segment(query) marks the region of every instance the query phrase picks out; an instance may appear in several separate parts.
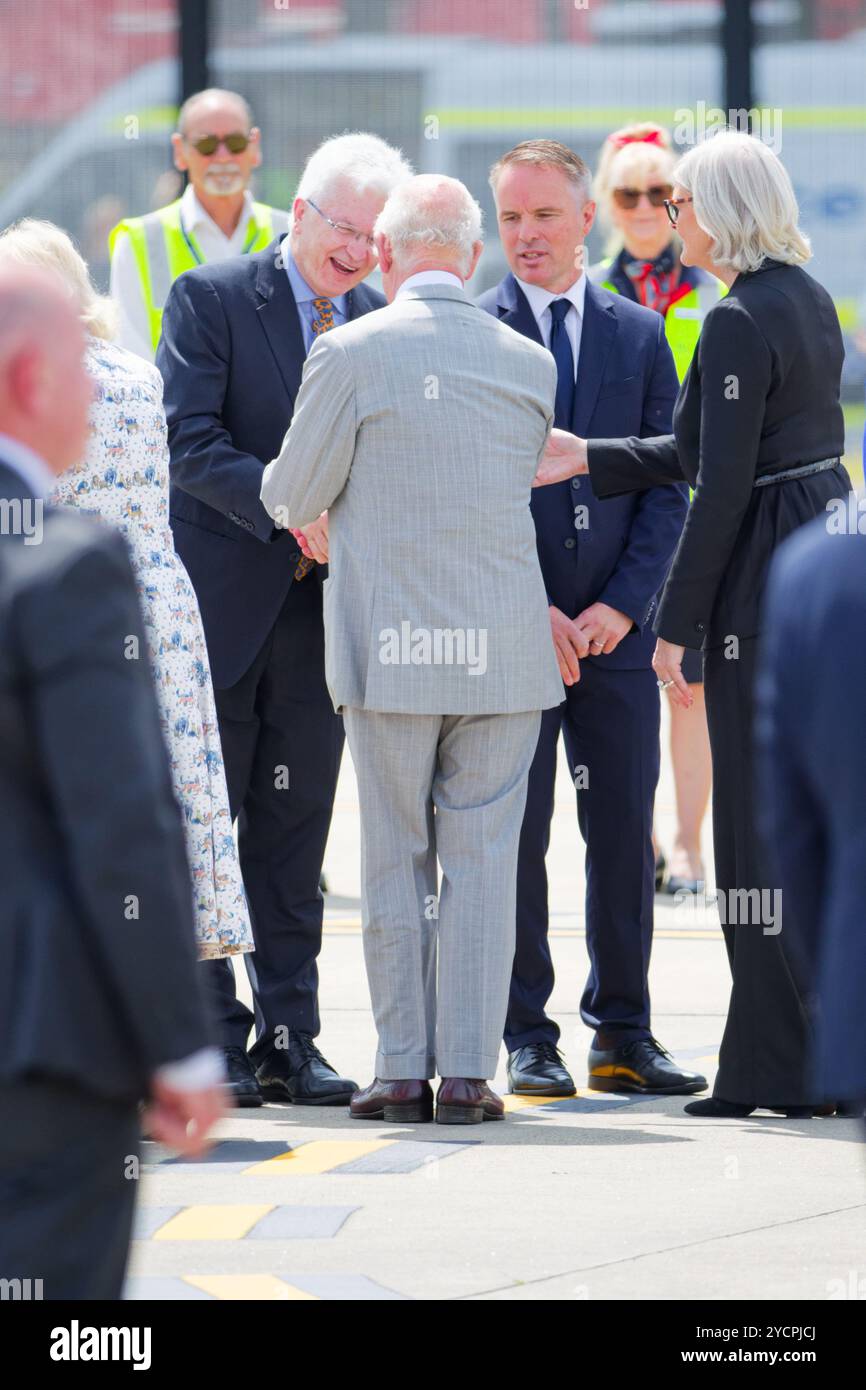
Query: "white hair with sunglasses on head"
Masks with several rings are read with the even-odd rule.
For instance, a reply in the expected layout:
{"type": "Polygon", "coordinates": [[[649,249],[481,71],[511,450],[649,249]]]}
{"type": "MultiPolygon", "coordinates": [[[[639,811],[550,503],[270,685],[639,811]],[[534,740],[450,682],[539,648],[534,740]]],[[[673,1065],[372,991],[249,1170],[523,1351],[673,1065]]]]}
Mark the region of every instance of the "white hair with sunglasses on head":
{"type": "Polygon", "coordinates": [[[767,257],[791,265],[804,265],[812,256],[810,242],[798,228],[799,209],[789,175],[775,153],[757,137],[730,129],[715,133],[688,151],[673,169],[673,181],[692,199],[696,223],[713,239],[712,258],[715,264],[743,272],[755,272],[767,257]]]}

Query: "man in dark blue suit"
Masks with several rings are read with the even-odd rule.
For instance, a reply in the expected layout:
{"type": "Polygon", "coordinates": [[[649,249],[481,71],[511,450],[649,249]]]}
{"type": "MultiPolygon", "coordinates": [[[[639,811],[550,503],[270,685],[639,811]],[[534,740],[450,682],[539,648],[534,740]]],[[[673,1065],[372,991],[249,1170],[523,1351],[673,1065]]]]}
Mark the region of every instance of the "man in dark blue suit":
{"type": "MultiPolygon", "coordinates": [[[[390,191],[412,172],[400,154],[372,135],[348,135],[327,141],[309,158],[293,204],[291,232],[260,253],[190,270],[175,281],[166,303],[157,361],[164,378],[171,458],[171,521],[175,542],[198,595],[208,646],[232,815],[238,818],[240,860],[252,918],[256,951],[245,957],[256,1006],[256,1042],[246,1053],[252,1014],[236,997],[233,969],[227,959],[203,963],[221,1025],[232,1094],[238,1104],[257,1105],[265,1098],[304,1104],[346,1104],[356,1084],[338,1076],[313,1043],[319,1031],[317,959],[321,945],[323,902],[319,884],[343,744],[342,720],[335,713],[325,684],[321,572],[290,531],[277,529],[259,499],[263,467],[280,452],[300,385],[306,354],[318,333],[384,305],[384,297],[360,283],[375,266],[372,227],[390,191]]],[[[309,528],[304,545],[319,557],[327,554],[327,518],[309,528]]]]}
{"type": "Polygon", "coordinates": [[[776,868],[782,895],[782,928],[787,958],[813,1010],[817,1036],[813,1089],[844,1113],[862,1112],[866,1098],[866,943],[863,930],[866,889],[866,743],[862,713],[866,702],[866,498],[851,493],[828,508],[828,515],[808,524],[782,544],[772,566],[766,594],[762,660],[757,683],[756,737],[759,773],[758,808],[768,856],[776,868]]]}
{"type": "MultiPolygon", "coordinates": [[[[533,492],[532,507],[554,638],[565,688],[562,706],[545,712],[529,783],[518,865],[517,943],[505,1036],[510,1090],[524,1094],[572,1095],[576,1087],[558,1051],[559,1027],[544,1012],[555,981],[548,942],[546,858],[553,807],[558,737],[561,729],[577,793],[578,822],[586,845],[586,930],[591,969],[581,1003],[581,1018],[595,1031],[588,1064],[591,1089],[676,1094],[705,1089],[704,1077],[681,1070],[652,1036],[647,978],[652,936],[654,884],[652,812],[659,767],[659,697],[651,662],[654,644],[651,618],[686,516],[686,488],[661,487],[599,503],[580,478],[533,492]]],[[[663,434],[669,430],[678,383],[661,316],[588,283],[582,271],[584,242],[594,219],[589,170],[579,156],[557,141],[529,140],[507,153],[490,171],[501,239],[512,273],[478,300],[484,309],[550,349],[559,367],[555,425],[586,437],[663,434]]]]}

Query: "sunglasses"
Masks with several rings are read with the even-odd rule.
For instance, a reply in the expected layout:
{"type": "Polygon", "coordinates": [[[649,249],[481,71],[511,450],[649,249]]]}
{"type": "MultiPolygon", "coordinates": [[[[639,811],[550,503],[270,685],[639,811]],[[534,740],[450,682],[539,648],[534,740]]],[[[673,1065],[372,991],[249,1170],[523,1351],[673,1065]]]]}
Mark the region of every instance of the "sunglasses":
{"type": "Polygon", "coordinates": [[[671,226],[676,227],[681,205],[687,203],[693,203],[693,198],[690,196],[675,200],[665,200],[665,206],[671,226]]]}
{"type": "Polygon", "coordinates": [[[215,135],[207,135],[197,140],[188,142],[203,156],[213,155],[222,143],[231,154],[239,154],[246,150],[250,142],[250,136],[237,131],[222,138],[215,135]]]}
{"type": "Polygon", "coordinates": [[[627,209],[634,209],[638,204],[644,191],[651,205],[656,208],[664,207],[673,190],[672,185],[666,184],[651,187],[645,190],[625,187],[613,189],[613,197],[620,208],[627,209]]]}

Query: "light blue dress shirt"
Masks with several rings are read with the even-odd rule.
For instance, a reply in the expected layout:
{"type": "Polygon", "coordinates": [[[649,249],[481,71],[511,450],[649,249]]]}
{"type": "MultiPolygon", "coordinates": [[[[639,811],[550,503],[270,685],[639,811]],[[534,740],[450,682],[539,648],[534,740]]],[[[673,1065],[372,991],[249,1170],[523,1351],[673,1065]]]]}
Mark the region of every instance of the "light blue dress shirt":
{"type": "MultiPolygon", "coordinates": [[[[308,285],[295,263],[288,246],[288,237],[282,244],[287,277],[299,312],[306,352],[309,353],[315,336],[312,325],[314,318],[318,316],[318,312],[314,307],[312,301],[320,296],[308,285]]],[[[332,297],[334,326],[338,326],[347,321],[348,316],[347,305],[348,294],[332,297]]]]}

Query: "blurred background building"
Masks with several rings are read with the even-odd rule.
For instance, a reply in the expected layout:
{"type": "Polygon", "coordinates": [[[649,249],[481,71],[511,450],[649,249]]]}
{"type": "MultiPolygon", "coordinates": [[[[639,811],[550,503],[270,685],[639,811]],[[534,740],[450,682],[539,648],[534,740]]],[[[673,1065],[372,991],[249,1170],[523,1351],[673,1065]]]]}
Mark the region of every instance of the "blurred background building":
{"type": "MultiPolygon", "coordinates": [[[[419,169],[450,172],[466,182],[485,209],[489,243],[472,286],[478,293],[503,274],[486,174],[496,155],[528,136],[550,136],[569,142],[594,166],[605,134],[632,119],[655,118],[693,140],[714,110],[727,110],[721,0],[209,0],[0,0],[0,226],[24,215],[46,216],[70,230],[103,286],[108,283],[107,232],[118,219],[170,202],[181,191],[168,142],[181,92],[181,25],[207,15],[207,38],[197,59],[212,84],[239,90],[248,98],[263,132],[264,164],[255,183],[258,197],[287,209],[304,158],[323,137],[349,129],[369,129],[400,145],[419,169]]],[[[811,267],[835,297],[846,338],[845,391],[850,447],[860,457],[866,359],[866,0],[752,0],[754,129],[781,155],[793,178],[815,257],[811,267]]],[[[600,234],[592,232],[591,258],[601,256],[600,234]]]]}

